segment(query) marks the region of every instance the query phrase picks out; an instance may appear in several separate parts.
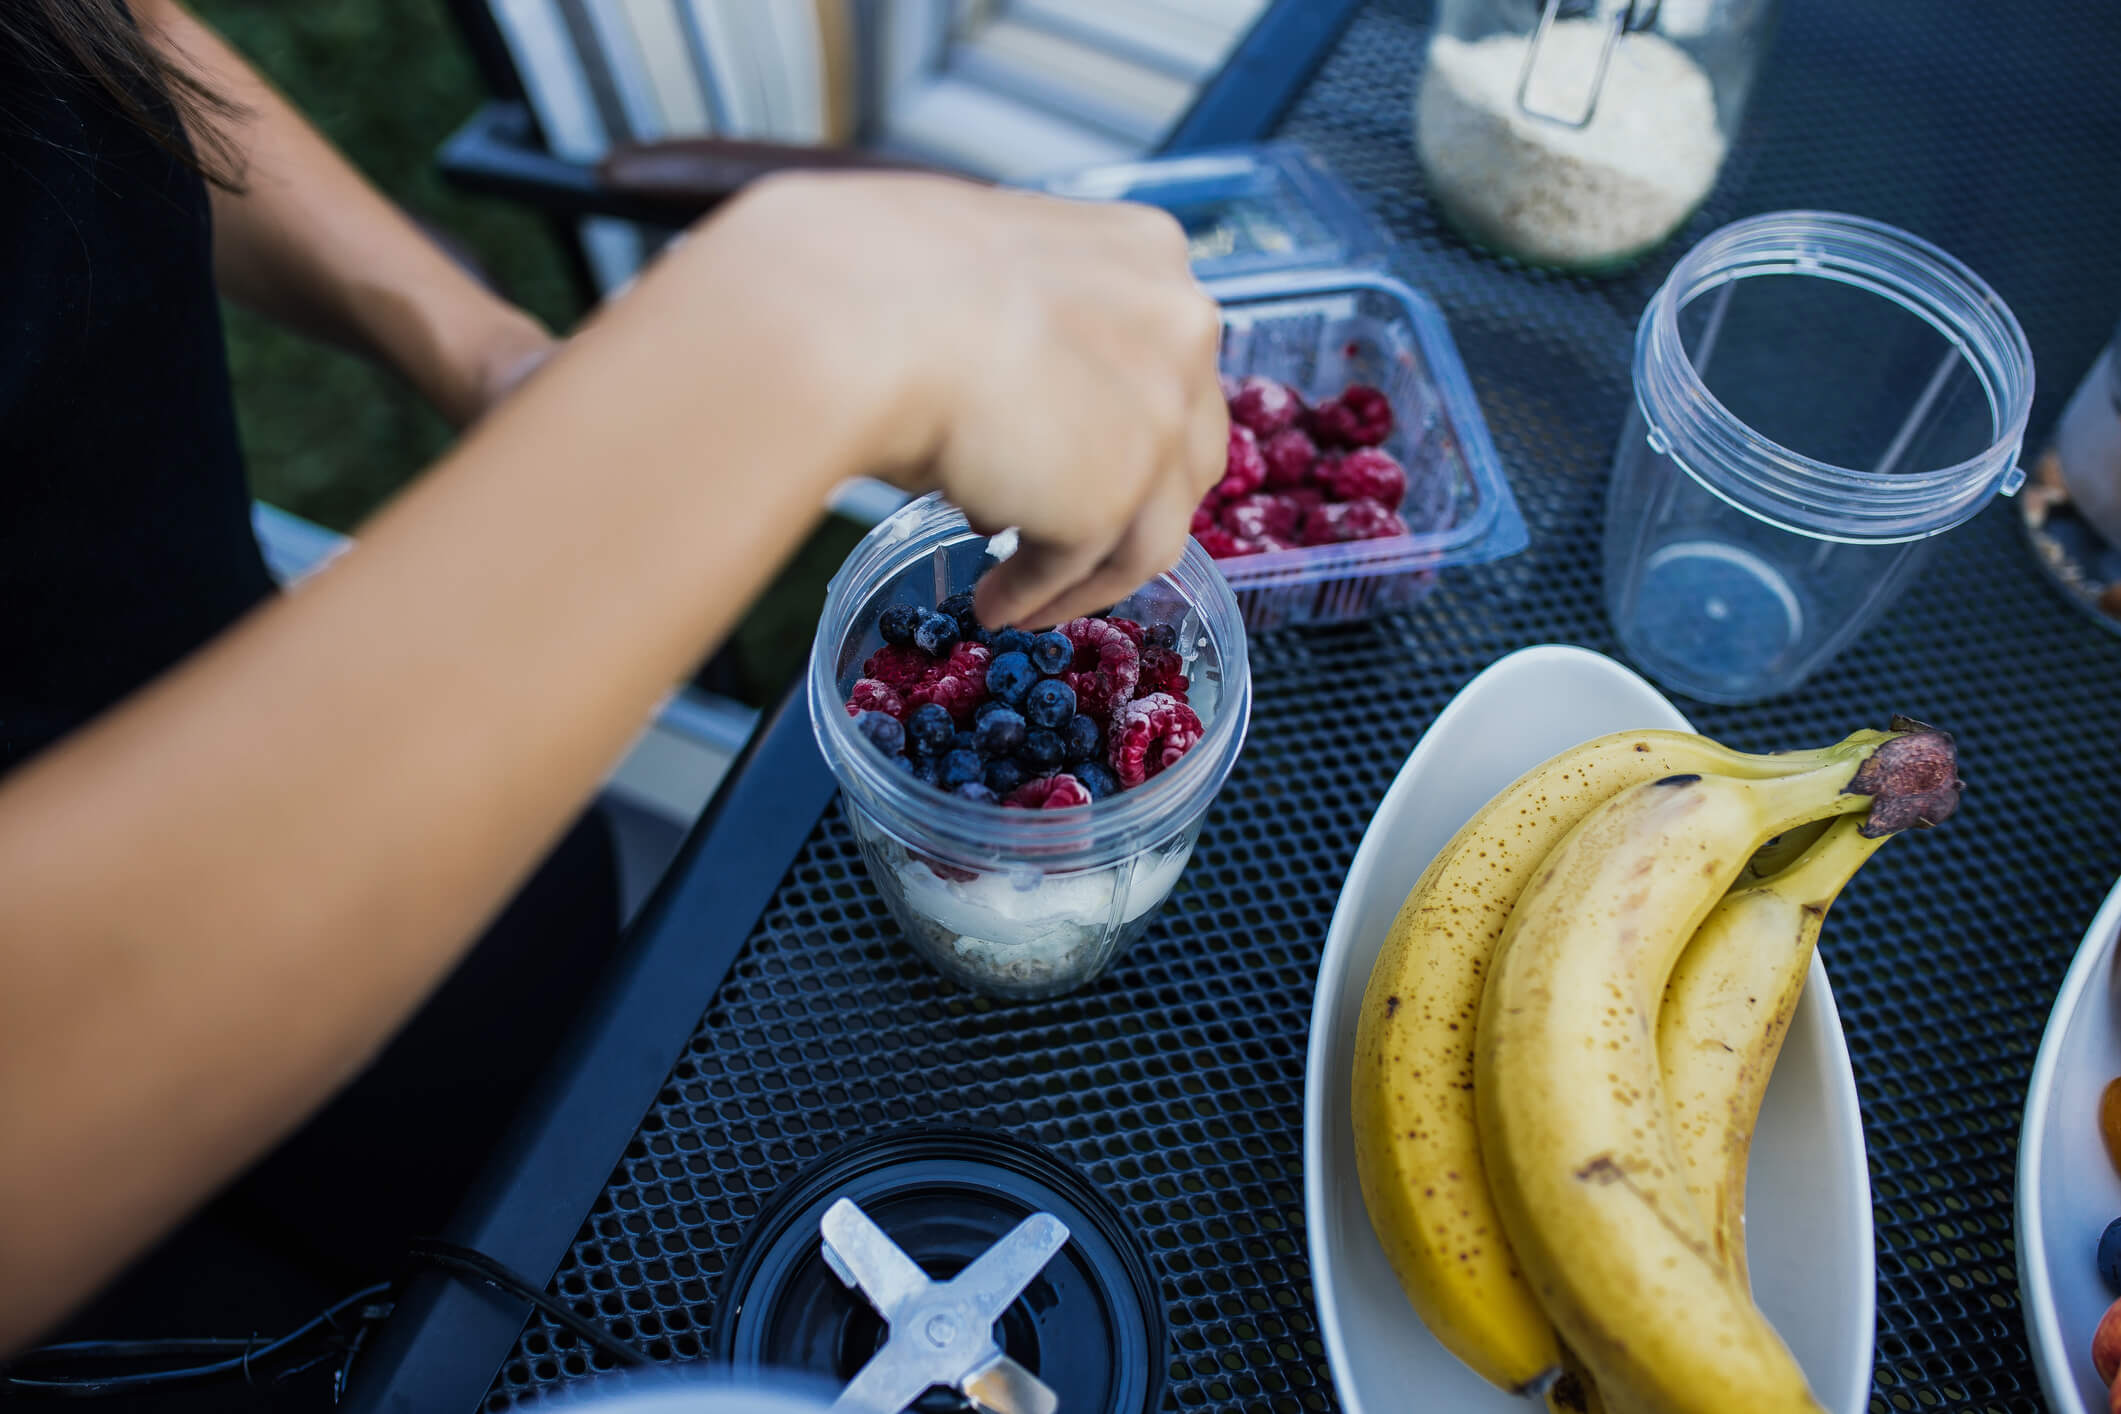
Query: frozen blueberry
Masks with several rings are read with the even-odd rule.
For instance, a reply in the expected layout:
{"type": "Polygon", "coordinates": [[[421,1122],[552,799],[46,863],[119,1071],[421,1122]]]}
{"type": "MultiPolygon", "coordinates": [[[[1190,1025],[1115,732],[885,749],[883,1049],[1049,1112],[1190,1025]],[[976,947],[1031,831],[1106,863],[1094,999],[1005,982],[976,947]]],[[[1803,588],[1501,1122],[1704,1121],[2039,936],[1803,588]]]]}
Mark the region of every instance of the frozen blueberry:
{"type": "Polygon", "coordinates": [[[1011,710],[1008,705],[997,700],[990,699],[981,703],[974,709],[973,718],[975,729],[996,711],[1011,710]]]}
{"type": "Polygon", "coordinates": [[[911,758],[902,754],[888,757],[890,764],[901,769],[910,775],[916,772],[915,764],[911,758]]]}
{"type": "Polygon", "coordinates": [[[997,657],[1007,653],[1018,652],[1028,655],[1034,640],[1032,635],[1020,629],[1008,628],[993,635],[991,645],[997,657]]]}
{"type": "Polygon", "coordinates": [[[923,612],[912,605],[895,604],[883,609],[879,619],[879,630],[885,642],[897,645],[912,643],[923,612]]]}
{"type": "Polygon", "coordinates": [[[1175,650],[1177,643],[1177,631],[1174,625],[1160,623],[1148,625],[1145,630],[1145,644],[1175,650]]]}
{"type": "Polygon", "coordinates": [[[961,638],[958,622],[946,614],[931,612],[922,615],[914,634],[914,644],[932,657],[945,657],[961,638]]]}
{"type": "Polygon", "coordinates": [[[989,664],[986,682],[994,700],[1007,706],[1020,708],[1026,695],[1039,678],[1027,655],[1019,651],[999,652],[989,664]]]}
{"type": "Polygon", "coordinates": [[[936,784],[944,790],[955,790],[960,786],[983,779],[984,766],[976,751],[953,749],[943,755],[938,765],[936,784]]]}
{"type": "Polygon", "coordinates": [[[1117,778],[1107,766],[1095,761],[1086,761],[1069,767],[1070,771],[1088,792],[1093,802],[1117,793],[1120,789],[1117,778]]]}
{"type": "Polygon", "coordinates": [[[1024,714],[1029,724],[1035,727],[1058,729],[1064,726],[1077,711],[1077,693],[1066,683],[1056,679],[1048,679],[1037,684],[1026,696],[1024,714]]]}
{"type": "Polygon", "coordinates": [[[933,757],[950,748],[955,732],[955,725],[947,709],[940,704],[930,702],[916,708],[908,715],[905,725],[906,734],[914,753],[933,757]]]}
{"type": "Polygon", "coordinates": [[[999,804],[998,795],[982,781],[972,781],[956,787],[953,793],[962,798],[988,804],[999,804]]]}
{"type": "Polygon", "coordinates": [[[1042,774],[1061,764],[1064,758],[1064,747],[1060,734],[1052,729],[1039,728],[1028,731],[1019,759],[1036,774],[1042,774]]]}
{"type": "Polygon", "coordinates": [[[1023,766],[1013,759],[1002,759],[988,763],[984,776],[985,784],[999,796],[1010,794],[1027,779],[1028,775],[1023,766]]]}
{"type": "Polygon", "coordinates": [[[901,755],[906,743],[904,729],[898,721],[887,713],[876,711],[863,711],[853,719],[855,728],[862,736],[886,755],[901,755]]]}
{"type": "Polygon", "coordinates": [[[2097,1263],[2101,1275],[2112,1290],[2121,1291],[2121,1217],[2116,1219],[2106,1227],[2099,1241],[2097,1252],[2097,1263]]]}
{"type": "Polygon", "coordinates": [[[976,753],[980,750],[975,732],[969,729],[959,729],[954,734],[950,750],[968,750],[976,753]]]}
{"type": "Polygon", "coordinates": [[[960,592],[946,597],[937,605],[937,611],[953,618],[959,625],[961,637],[967,641],[978,641],[983,633],[973,608],[973,595],[969,592],[960,592]]]}
{"type": "Polygon", "coordinates": [[[917,779],[931,786],[937,785],[938,765],[937,758],[930,756],[910,758],[912,772],[917,779]]]}
{"type": "Polygon", "coordinates": [[[1050,677],[1067,670],[1073,661],[1074,646],[1067,637],[1056,630],[1050,630],[1036,636],[1028,653],[1032,664],[1041,674],[1050,677]]]}
{"type": "Polygon", "coordinates": [[[978,726],[975,732],[977,750],[983,755],[992,758],[1010,756],[1024,744],[1027,727],[1024,718],[1017,712],[1005,708],[987,716],[978,726]]]}
{"type": "Polygon", "coordinates": [[[1066,761],[1081,762],[1097,756],[1103,746],[1102,729],[1095,719],[1083,714],[1079,714],[1070,718],[1061,730],[1066,761]]]}

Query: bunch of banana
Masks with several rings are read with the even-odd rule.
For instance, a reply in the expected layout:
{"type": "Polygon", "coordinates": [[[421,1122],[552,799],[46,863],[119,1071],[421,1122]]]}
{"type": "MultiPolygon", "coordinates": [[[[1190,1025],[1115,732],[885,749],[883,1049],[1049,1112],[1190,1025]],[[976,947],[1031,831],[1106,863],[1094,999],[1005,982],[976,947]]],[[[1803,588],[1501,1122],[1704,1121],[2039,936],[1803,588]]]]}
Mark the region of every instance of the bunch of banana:
{"type": "Polygon", "coordinates": [[[1788,1352],[1752,1304],[1743,1263],[1743,1177],[1752,1126],[1828,902],[1885,835],[1948,816],[1959,792],[1949,737],[1899,720],[1892,732],[1860,732],[1824,751],[1753,757],[1685,733],[1645,731],[1597,739],[1535,768],[1500,794],[1440,851],[1410,895],[1374,968],[1359,1022],[1352,1096],[1358,1169],[1371,1221],[1415,1309],[1441,1342],[1492,1384],[1576,1406],[1639,1410],[1816,1409],[1788,1352]]]}

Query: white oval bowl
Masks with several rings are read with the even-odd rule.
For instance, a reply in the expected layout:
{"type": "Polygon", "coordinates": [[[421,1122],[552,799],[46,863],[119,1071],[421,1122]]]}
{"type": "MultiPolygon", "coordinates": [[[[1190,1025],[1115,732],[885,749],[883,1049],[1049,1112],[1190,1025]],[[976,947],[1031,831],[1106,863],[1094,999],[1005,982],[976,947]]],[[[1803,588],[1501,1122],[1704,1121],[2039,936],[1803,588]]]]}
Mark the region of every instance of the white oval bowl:
{"type": "Polygon", "coordinates": [[[2090,1354],[2092,1331],[2117,1293],[2106,1287],[2096,1268],[2097,1243],[2105,1227],[2121,1214],[2121,1182],[2106,1154],[2097,1124],[2099,1098],[2106,1083],[2121,1074],[2121,1021],[2116,1008],[2116,938],[2121,932],[2121,884],[2117,884],[2091,923],[2058,992],[2030,1078],[2018,1155],[2016,1225],[2021,1297],[2034,1362],[2050,1408],[2060,1414],[2106,1414],[2109,1394],[2093,1370],[2090,1354]]]}
{"type": "MultiPolygon", "coordinates": [[[[1683,715],[1644,679],[1600,653],[1546,644],[1510,654],[1470,681],[1431,723],[1380,804],[1351,864],[1328,934],[1316,986],[1307,1062],[1304,1165],[1309,1252],[1320,1327],[1335,1386],[1346,1414],[1396,1414],[1411,1407],[1524,1414],[1529,1405],[1486,1384],[1440,1345],[1412,1311],[1369,1224],[1354,1163],[1349,1088],[1358,1012],[1371,968],[1396,915],[1427,862],[1478,809],[1526,770],[1583,741],[1618,730],[1692,728],[1683,715]]],[[[1816,1394],[1835,1414],[1862,1414],[1869,1402],[1875,1312],[1875,1258],[1867,1162],[1851,1063],[1824,968],[1815,953],[1807,984],[1763,1102],[1748,1171],[1748,1258],[1757,1300],[1792,1349],[1816,1394]]]]}

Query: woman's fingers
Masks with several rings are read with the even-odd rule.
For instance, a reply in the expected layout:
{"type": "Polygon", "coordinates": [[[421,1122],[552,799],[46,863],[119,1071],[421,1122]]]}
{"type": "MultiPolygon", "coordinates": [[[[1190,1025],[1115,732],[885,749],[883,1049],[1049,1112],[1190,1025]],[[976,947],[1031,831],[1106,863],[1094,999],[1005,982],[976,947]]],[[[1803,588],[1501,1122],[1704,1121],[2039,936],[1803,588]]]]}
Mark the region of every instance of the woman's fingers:
{"type": "Polygon", "coordinates": [[[1069,602],[1068,592],[1091,575],[1109,552],[1107,543],[1078,540],[1064,545],[1025,539],[1011,557],[985,574],[975,588],[975,610],[981,622],[993,627],[1016,626],[1043,628],[1060,621],[1049,613],[1053,605],[1069,602]]]}

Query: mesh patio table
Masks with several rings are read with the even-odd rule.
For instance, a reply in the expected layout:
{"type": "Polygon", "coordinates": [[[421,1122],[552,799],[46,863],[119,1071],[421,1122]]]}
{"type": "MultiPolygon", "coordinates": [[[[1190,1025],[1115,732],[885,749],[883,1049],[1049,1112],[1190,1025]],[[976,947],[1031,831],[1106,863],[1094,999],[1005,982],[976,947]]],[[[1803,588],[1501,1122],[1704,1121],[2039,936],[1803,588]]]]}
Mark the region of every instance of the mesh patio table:
{"type": "MultiPolygon", "coordinates": [[[[1336,1404],[1312,1310],[1300,1164],[1304,1059],[1314,973],[1342,878],[1374,807],[1432,715],[1479,669],[1518,646],[1558,640],[1616,652],[1602,609],[1597,558],[1606,468],[1628,401],[1634,320],[1676,256],[1716,225],[1756,211],[1808,206],[1872,215],[1935,241],[1987,278],[2023,322],[2040,371],[2029,455],[2121,313],[2121,6],[2100,0],[2025,5],[1789,0],[1746,125],[1709,203],[1662,252],[1625,276],[1600,281],[1534,273],[1470,250],[1438,225],[1411,148],[1411,92],[1427,36],[1427,5],[1381,0],[1360,12],[1280,126],[1350,181],[1401,243],[1398,265],[1448,316],[1533,536],[1529,550],[1500,564],[1451,574],[1417,610],[1356,625],[1271,632],[1252,641],[1256,702],[1249,744],[1207,821],[1191,865],[1150,934],[1097,986],[1047,1004],[989,1005],[951,988],[913,956],[870,887],[798,701],[771,717],[693,837],[504,1162],[450,1235],[512,1264],[663,1360],[700,1356],[716,1323],[715,1286],[749,1222],[778,1188],[845,1140],[920,1121],[994,1128],[1046,1145],[1103,1187],[1147,1240],[1169,1317],[1166,1409],[1329,1410],[1336,1404]]],[[[1680,703],[1707,733],[1750,750],[1823,742],[1902,710],[1955,731],[1971,788],[1959,819],[1884,855],[1836,909],[1823,944],[1853,1059],[1872,1169],[1879,1288],[1874,1410],[2041,1408],[2020,1314],[2012,1220],[2015,1145],[2025,1085],[2051,998],[2083,928],[2121,869],[2121,642],[2066,605],[2037,571],[2006,503],[1953,533],[1900,604],[1797,696],[1743,708],[1680,703]]],[[[521,1304],[437,1277],[416,1282],[356,1378],[356,1408],[508,1410],[609,1362],[521,1304]]]]}

